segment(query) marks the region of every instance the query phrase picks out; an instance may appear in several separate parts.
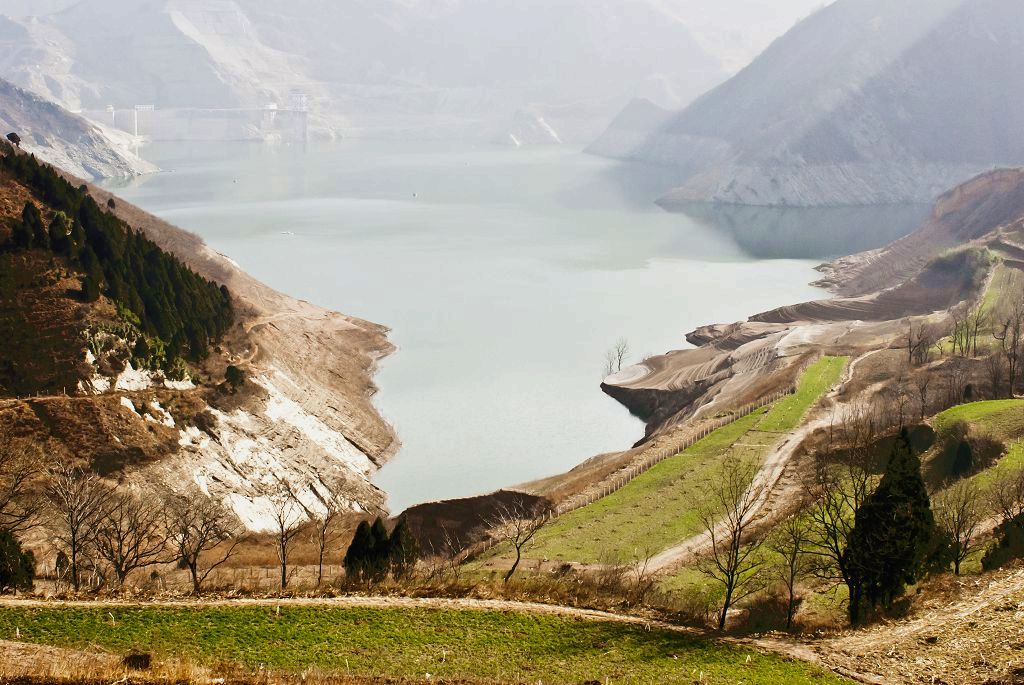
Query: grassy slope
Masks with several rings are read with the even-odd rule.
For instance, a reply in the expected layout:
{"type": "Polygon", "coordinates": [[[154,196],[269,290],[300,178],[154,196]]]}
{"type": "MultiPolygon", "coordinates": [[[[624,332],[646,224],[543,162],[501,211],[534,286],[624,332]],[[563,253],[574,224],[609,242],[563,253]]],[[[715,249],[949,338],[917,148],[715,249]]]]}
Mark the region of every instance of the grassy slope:
{"type": "Polygon", "coordinates": [[[529,551],[529,557],[593,563],[604,560],[627,560],[644,557],[700,532],[697,510],[704,483],[719,474],[723,457],[731,448],[746,458],[760,458],[778,440],[779,435],[797,427],[806,413],[828,388],[838,382],[848,357],[824,357],[809,367],[801,378],[797,392],[764,409],[721,428],[676,456],[665,460],[610,496],[561,517],[538,534],[537,542],[529,551]]]}
{"type": "Polygon", "coordinates": [[[1011,400],[1007,399],[976,402],[957,406],[936,415],[933,421],[936,431],[942,433],[955,422],[964,421],[1001,440],[1010,441],[1024,437],[1024,400],[1011,400]]]}
{"type": "Polygon", "coordinates": [[[693,683],[703,672],[703,683],[840,683],[846,681],[809,665],[688,634],[633,625],[560,616],[474,610],[296,607],[273,608],[268,606],[222,607],[199,608],[177,607],[116,608],[0,608],[0,637],[12,638],[19,627],[22,640],[54,645],[84,648],[97,646],[117,652],[140,649],[164,656],[186,657],[211,666],[223,662],[293,671],[314,667],[347,674],[445,678],[481,678],[511,682],[582,682],[590,679],[620,683],[693,683]]]}

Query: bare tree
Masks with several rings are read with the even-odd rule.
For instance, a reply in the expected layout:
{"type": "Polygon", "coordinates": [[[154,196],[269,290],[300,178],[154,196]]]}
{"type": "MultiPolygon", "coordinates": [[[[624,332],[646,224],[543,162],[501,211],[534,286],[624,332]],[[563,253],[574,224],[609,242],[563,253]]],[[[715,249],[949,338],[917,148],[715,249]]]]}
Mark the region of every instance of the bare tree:
{"type": "MultiPolygon", "coordinates": [[[[806,551],[816,560],[812,571],[818,578],[827,582],[845,584],[850,590],[851,598],[858,596],[860,579],[856,569],[850,567],[846,551],[849,545],[857,515],[871,491],[873,483],[870,470],[874,442],[881,433],[883,419],[875,415],[873,409],[863,406],[854,406],[840,419],[834,419],[829,428],[826,445],[815,456],[815,473],[807,489],[814,502],[807,512],[812,534],[806,551]]],[[[851,617],[858,613],[859,607],[851,606],[851,617]]]]}
{"type": "Polygon", "coordinates": [[[949,406],[953,406],[963,403],[970,375],[966,360],[953,358],[947,361],[945,366],[947,385],[947,402],[949,406]]]}
{"type": "Polygon", "coordinates": [[[55,539],[67,556],[71,585],[76,592],[80,589],[82,560],[88,544],[92,540],[96,524],[110,496],[110,491],[96,475],[66,463],[59,463],[49,469],[44,485],[44,495],[51,514],[50,527],[55,539]]]}
{"type": "Polygon", "coordinates": [[[340,515],[342,510],[334,499],[324,502],[324,511],[313,517],[312,540],[317,544],[318,554],[317,588],[323,583],[323,566],[326,549],[338,538],[339,534],[334,528],[334,523],[340,515]]]}
{"type": "Polygon", "coordinates": [[[809,522],[800,516],[792,516],[777,528],[775,534],[769,541],[769,547],[781,557],[780,576],[787,591],[787,612],[786,629],[790,631],[792,627],[797,598],[797,584],[811,569],[811,560],[807,552],[811,539],[811,528],[809,522]]]}
{"type": "Polygon", "coordinates": [[[698,568],[705,575],[723,585],[725,593],[717,629],[724,630],[729,609],[736,603],[760,589],[762,585],[756,571],[767,562],[756,553],[762,541],[747,539],[756,514],[758,503],[765,492],[765,486],[756,481],[758,464],[730,455],[724,460],[721,475],[707,483],[704,504],[698,511],[698,516],[709,539],[711,547],[708,555],[699,561],[698,568]]]}
{"type": "Polygon", "coordinates": [[[180,566],[189,570],[195,595],[200,593],[202,584],[216,568],[227,562],[234,553],[241,540],[236,518],[222,504],[214,501],[196,487],[192,487],[184,494],[166,496],[165,523],[166,535],[180,566]]]}
{"type": "Polygon", "coordinates": [[[163,512],[158,499],[151,497],[140,497],[126,489],[112,494],[101,509],[93,537],[98,556],[109,564],[120,586],[124,586],[127,577],[133,570],[163,563],[167,540],[163,525],[163,512]]]}
{"type": "Polygon", "coordinates": [[[986,498],[992,511],[1001,517],[1003,522],[1007,523],[1024,514],[1024,467],[1009,474],[999,474],[987,491],[986,498]]]}
{"type": "Polygon", "coordinates": [[[937,522],[943,531],[948,535],[951,542],[955,575],[960,575],[960,568],[962,563],[974,548],[977,530],[982,518],[979,502],[980,497],[977,487],[968,480],[961,480],[948,488],[937,497],[935,509],[937,522]]]}
{"type": "Polygon", "coordinates": [[[306,520],[305,512],[288,488],[282,485],[278,491],[271,499],[271,513],[274,526],[275,545],[280,567],[280,584],[282,591],[287,587],[288,579],[288,560],[292,541],[297,536],[306,520]]]}
{"type": "Polygon", "coordinates": [[[939,338],[933,327],[923,322],[915,324],[911,318],[908,322],[908,331],[904,339],[904,344],[907,350],[909,363],[919,365],[929,362],[932,347],[939,338]]]}
{"type": "Polygon", "coordinates": [[[978,341],[981,330],[985,327],[988,321],[988,317],[984,308],[980,305],[972,310],[968,315],[966,322],[969,352],[972,357],[977,357],[978,353],[978,341]]]}
{"type": "Polygon", "coordinates": [[[606,352],[605,361],[605,375],[608,376],[621,371],[629,354],[630,350],[628,340],[621,338],[616,341],[614,346],[606,352]]]}
{"type": "Polygon", "coordinates": [[[1000,344],[1000,348],[1006,361],[1009,396],[1013,396],[1015,391],[1019,374],[1021,357],[1024,353],[1024,298],[1018,296],[1012,306],[998,318],[993,336],[1000,344]]]}
{"type": "Polygon", "coordinates": [[[22,533],[34,527],[40,520],[42,501],[32,487],[39,472],[39,464],[43,462],[41,452],[37,447],[26,441],[14,439],[5,431],[0,437],[0,529],[5,529],[14,534],[22,533]]]}
{"type": "Polygon", "coordinates": [[[486,519],[485,523],[491,537],[497,541],[511,545],[515,552],[515,559],[511,567],[504,576],[503,582],[507,584],[520,564],[523,552],[548,520],[548,512],[534,507],[529,507],[518,501],[512,504],[501,504],[493,515],[486,519]]]}
{"type": "Polygon", "coordinates": [[[907,384],[904,377],[901,374],[886,391],[887,397],[894,411],[898,421],[897,425],[901,427],[905,425],[907,414],[907,409],[911,402],[911,395],[907,384]]]}
{"type": "Polygon", "coordinates": [[[1002,391],[1006,375],[1006,365],[1003,353],[999,352],[994,354],[989,355],[985,362],[989,382],[992,389],[992,397],[995,399],[1002,397],[1002,391]]]}
{"type": "Polygon", "coordinates": [[[916,391],[918,401],[920,418],[923,422],[929,411],[929,388],[934,377],[932,373],[926,371],[918,374],[914,377],[914,384],[916,391]]]}

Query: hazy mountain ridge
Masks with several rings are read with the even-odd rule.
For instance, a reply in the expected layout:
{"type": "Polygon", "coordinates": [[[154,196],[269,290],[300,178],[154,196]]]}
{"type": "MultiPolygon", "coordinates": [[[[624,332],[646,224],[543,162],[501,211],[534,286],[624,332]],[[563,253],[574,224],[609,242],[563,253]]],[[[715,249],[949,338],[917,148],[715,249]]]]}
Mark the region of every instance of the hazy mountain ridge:
{"type": "MultiPolygon", "coordinates": [[[[528,2],[497,6],[466,2],[352,2],[326,5],[305,0],[284,4],[262,0],[143,0],[82,1],[39,18],[5,18],[0,33],[5,52],[0,65],[13,81],[73,109],[127,108],[148,103],[161,108],[260,108],[273,101],[284,108],[295,91],[306,95],[311,105],[313,131],[332,136],[340,129],[349,135],[500,138],[518,128],[517,113],[526,110],[547,121],[561,139],[590,140],[630,98],[643,96],[677,109],[726,76],[719,62],[701,49],[678,20],[649,0],[528,2]]],[[[10,14],[27,9],[12,5],[10,14]]]]}
{"type": "Polygon", "coordinates": [[[889,4],[874,0],[842,0],[807,19],[777,41],[749,67],[643,138],[624,134],[621,126],[614,126],[589,149],[600,154],[678,165],[690,178],[665,198],[666,203],[705,201],[763,205],[835,205],[930,201],[945,189],[989,168],[1024,163],[1021,82],[1024,59],[1024,5],[1007,0],[939,0],[889,4]]]}

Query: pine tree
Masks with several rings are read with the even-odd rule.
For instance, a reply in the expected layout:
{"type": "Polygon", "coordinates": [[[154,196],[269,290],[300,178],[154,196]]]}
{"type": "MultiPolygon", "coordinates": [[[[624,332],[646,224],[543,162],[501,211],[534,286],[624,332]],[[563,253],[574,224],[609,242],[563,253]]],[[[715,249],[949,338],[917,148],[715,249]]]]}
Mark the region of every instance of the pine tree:
{"type": "Polygon", "coordinates": [[[860,620],[864,601],[869,605],[890,607],[894,599],[901,594],[907,584],[915,582],[923,573],[935,539],[935,523],[921,471],[920,460],[911,448],[907,432],[903,430],[894,445],[887,467],[877,488],[865,501],[858,513],[847,553],[847,560],[862,582],[863,596],[851,596],[851,620],[860,620]]]}
{"type": "Polygon", "coordinates": [[[418,545],[406,518],[403,516],[396,525],[391,534],[389,542],[389,559],[392,573],[397,578],[405,577],[414,569],[418,556],[418,545]]]}
{"type": "Polygon", "coordinates": [[[32,246],[39,248],[49,248],[49,236],[45,229],[41,215],[35,205],[30,202],[26,202],[23,209],[22,216],[22,221],[31,235],[32,246]]]}
{"type": "Polygon", "coordinates": [[[35,564],[32,552],[23,549],[20,543],[11,532],[5,529],[0,529],[0,592],[8,589],[19,590],[26,590],[31,588],[34,580],[35,564]]]}
{"type": "Polygon", "coordinates": [[[381,579],[386,576],[390,566],[390,535],[381,517],[377,517],[371,527],[371,532],[373,543],[370,555],[369,570],[371,576],[376,579],[381,579]]]}
{"type": "Polygon", "coordinates": [[[370,525],[365,520],[360,522],[357,527],[344,559],[344,566],[349,577],[356,577],[364,575],[367,571],[367,563],[373,550],[374,540],[370,525]]]}

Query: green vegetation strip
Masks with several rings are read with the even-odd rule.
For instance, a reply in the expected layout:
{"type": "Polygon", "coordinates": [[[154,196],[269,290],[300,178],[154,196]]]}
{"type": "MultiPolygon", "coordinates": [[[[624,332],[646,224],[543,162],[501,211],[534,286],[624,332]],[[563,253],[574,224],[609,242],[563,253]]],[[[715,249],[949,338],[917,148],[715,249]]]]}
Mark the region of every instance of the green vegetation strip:
{"type": "Polygon", "coordinates": [[[808,368],[802,376],[796,393],[721,428],[677,455],[658,464],[611,495],[559,518],[540,532],[535,545],[528,549],[528,557],[587,563],[626,561],[645,558],[701,531],[697,511],[706,483],[720,473],[723,456],[731,449],[744,458],[759,459],[780,438],[779,434],[795,429],[813,404],[840,378],[848,357],[823,357],[808,368]]]}
{"type": "Polygon", "coordinates": [[[176,607],[111,608],[107,607],[3,608],[0,612],[0,637],[13,639],[17,628],[23,641],[76,648],[101,647],[118,653],[139,650],[165,656],[183,657],[211,666],[224,663],[293,671],[316,668],[338,673],[384,677],[481,678],[515,682],[580,682],[591,680],[619,683],[693,683],[703,674],[704,683],[840,683],[845,681],[812,666],[690,634],[629,624],[561,616],[477,610],[438,610],[422,608],[236,607],[217,606],[204,608],[176,607]]]}
{"type": "Polygon", "coordinates": [[[952,425],[958,422],[966,422],[997,439],[1008,441],[1024,437],[1024,400],[1008,399],[976,402],[957,406],[942,412],[934,417],[933,423],[935,430],[940,434],[946,433],[952,425]]]}

